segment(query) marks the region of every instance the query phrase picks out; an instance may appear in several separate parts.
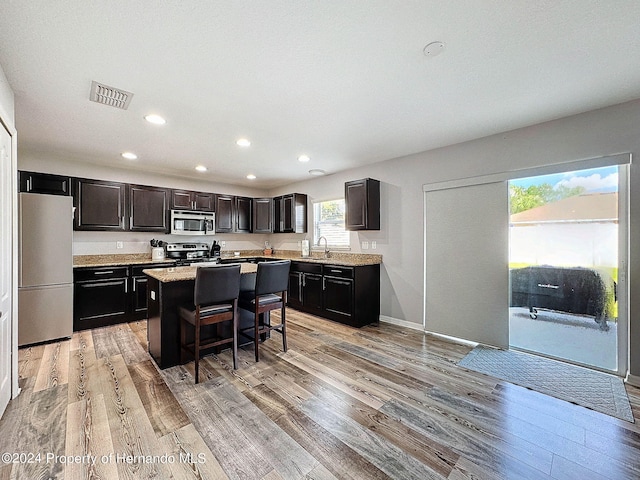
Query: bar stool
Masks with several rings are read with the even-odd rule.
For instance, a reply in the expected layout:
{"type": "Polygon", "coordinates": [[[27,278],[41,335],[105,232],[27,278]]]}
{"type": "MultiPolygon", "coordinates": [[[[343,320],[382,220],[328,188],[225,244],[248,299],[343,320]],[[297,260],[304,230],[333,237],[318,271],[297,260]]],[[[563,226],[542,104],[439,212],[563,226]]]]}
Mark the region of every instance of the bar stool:
{"type": "Polygon", "coordinates": [[[240,330],[240,334],[248,338],[252,338],[254,342],[255,360],[259,362],[259,344],[260,336],[264,335],[270,331],[275,330],[282,334],[283,342],[283,350],[287,352],[286,327],[286,313],[285,309],[291,260],[258,262],[254,289],[250,291],[240,291],[239,307],[252,312],[254,316],[254,326],[240,330]],[[271,326],[270,319],[265,322],[265,313],[281,308],[281,323],[271,326]],[[253,335],[246,334],[248,330],[253,330],[253,335]]]}
{"type": "Polygon", "coordinates": [[[179,307],[181,342],[181,357],[185,350],[193,354],[195,359],[195,383],[199,383],[199,367],[200,351],[215,346],[232,344],[233,367],[237,370],[237,339],[238,317],[238,300],[240,285],[240,265],[230,265],[227,266],[199,267],[197,270],[194,289],[194,304],[185,306],[179,307]],[[205,344],[201,342],[201,327],[217,324],[231,320],[231,337],[216,337],[205,340],[205,344]],[[186,327],[188,323],[194,327],[194,343],[186,343],[186,327]]]}

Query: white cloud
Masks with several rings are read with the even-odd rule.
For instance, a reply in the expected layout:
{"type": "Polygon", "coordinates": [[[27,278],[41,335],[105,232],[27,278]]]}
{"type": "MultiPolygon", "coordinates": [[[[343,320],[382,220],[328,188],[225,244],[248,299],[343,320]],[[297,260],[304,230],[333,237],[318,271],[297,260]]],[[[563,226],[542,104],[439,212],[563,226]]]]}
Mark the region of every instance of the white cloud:
{"type": "Polygon", "coordinates": [[[618,173],[613,173],[603,177],[599,174],[594,174],[584,177],[578,176],[574,176],[570,178],[561,180],[553,188],[557,188],[561,186],[565,186],[569,188],[572,188],[580,186],[584,187],[587,191],[591,191],[607,189],[611,190],[613,188],[617,189],[618,183],[618,173]]]}

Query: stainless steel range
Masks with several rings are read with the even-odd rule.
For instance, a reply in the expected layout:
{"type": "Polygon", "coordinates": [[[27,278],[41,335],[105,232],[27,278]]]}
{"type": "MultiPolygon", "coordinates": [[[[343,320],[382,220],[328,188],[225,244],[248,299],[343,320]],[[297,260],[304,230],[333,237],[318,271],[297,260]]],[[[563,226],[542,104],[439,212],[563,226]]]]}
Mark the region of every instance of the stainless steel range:
{"type": "Polygon", "coordinates": [[[216,264],[220,262],[220,257],[210,257],[210,251],[211,247],[206,243],[168,243],[166,246],[166,258],[169,259],[175,260],[177,266],[181,266],[206,263],[216,264]]]}

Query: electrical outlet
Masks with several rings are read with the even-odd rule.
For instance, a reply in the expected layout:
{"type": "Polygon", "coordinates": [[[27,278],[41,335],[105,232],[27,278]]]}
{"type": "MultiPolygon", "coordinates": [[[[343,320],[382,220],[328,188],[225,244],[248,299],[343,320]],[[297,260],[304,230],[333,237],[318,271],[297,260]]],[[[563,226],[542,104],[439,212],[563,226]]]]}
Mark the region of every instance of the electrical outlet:
{"type": "Polygon", "coordinates": [[[298,240],[297,244],[298,248],[301,248],[302,244],[302,241],[300,240],[298,240]]]}
{"type": "Polygon", "coordinates": [[[372,249],[376,249],[377,247],[377,243],[376,241],[372,241],[371,243],[371,247],[372,249]]]}
{"type": "Polygon", "coordinates": [[[362,248],[363,250],[367,250],[369,247],[369,242],[367,241],[363,241],[362,244],[362,248]]]}
{"type": "Polygon", "coordinates": [[[122,249],[123,247],[123,242],[121,241],[117,241],[116,244],[116,248],[118,249],[122,249]]]}
{"type": "Polygon", "coordinates": [[[224,241],[220,241],[221,248],[222,247],[226,247],[226,242],[224,241]]]}

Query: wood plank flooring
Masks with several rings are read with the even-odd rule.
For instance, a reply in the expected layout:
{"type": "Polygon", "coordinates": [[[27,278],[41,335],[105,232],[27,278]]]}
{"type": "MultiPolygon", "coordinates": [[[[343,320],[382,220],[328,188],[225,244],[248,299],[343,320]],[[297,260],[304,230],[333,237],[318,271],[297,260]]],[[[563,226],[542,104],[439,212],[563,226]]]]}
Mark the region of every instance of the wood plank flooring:
{"type": "MultiPolygon", "coordinates": [[[[193,384],[193,363],[160,371],[146,352],[146,323],[139,322],[74,333],[73,339],[19,350],[20,396],[11,402],[0,422],[0,451],[15,454],[0,464],[0,479],[66,478],[71,479],[244,479],[269,480],[294,479],[640,479],[640,427],[456,366],[470,347],[384,323],[355,329],[289,309],[287,313],[289,350],[284,354],[280,335],[276,333],[261,346],[261,361],[255,364],[251,347],[239,349],[239,369],[233,371],[230,350],[201,360],[201,384],[193,384]]],[[[640,389],[627,386],[635,418],[640,419],[640,389]]]]}

